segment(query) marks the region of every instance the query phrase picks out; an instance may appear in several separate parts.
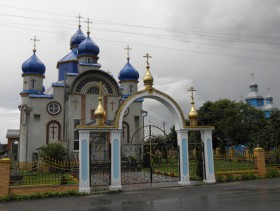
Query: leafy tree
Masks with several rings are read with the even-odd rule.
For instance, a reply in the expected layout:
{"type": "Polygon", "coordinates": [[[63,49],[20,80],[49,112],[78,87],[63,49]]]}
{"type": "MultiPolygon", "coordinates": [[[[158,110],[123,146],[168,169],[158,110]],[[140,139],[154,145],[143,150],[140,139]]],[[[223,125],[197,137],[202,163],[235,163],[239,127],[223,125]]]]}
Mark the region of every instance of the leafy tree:
{"type": "Polygon", "coordinates": [[[251,106],[246,104],[233,101],[226,99],[222,99],[214,102],[207,101],[198,111],[199,116],[198,123],[200,125],[211,125],[215,127],[213,134],[213,141],[214,148],[225,145],[249,144],[252,140],[252,136],[257,132],[267,125],[267,121],[263,112],[251,106]]]}
{"type": "Polygon", "coordinates": [[[47,158],[50,159],[52,159],[60,161],[64,160],[66,155],[67,155],[67,151],[62,144],[56,143],[52,143],[41,147],[39,151],[39,155],[43,160],[47,158]]]}

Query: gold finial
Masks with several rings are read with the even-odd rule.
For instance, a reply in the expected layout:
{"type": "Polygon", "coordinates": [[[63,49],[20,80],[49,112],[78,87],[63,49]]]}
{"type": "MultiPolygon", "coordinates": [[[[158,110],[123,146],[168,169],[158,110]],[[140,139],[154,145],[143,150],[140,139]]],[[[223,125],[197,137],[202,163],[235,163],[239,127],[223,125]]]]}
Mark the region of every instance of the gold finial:
{"type": "Polygon", "coordinates": [[[146,88],[151,88],[153,84],[153,77],[150,72],[149,68],[150,68],[149,62],[149,58],[152,58],[148,53],[144,56],[143,57],[147,59],[146,64],[147,64],[146,69],[146,73],[143,79],[144,84],[146,88]]]}
{"type": "Polygon", "coordinates": [[[129,50],[133,50],[132,49],[131,47],[130,49],[128,44],[127,47],[123,49],[127,50],[127,59],[129,62],[130,59],[129,50]]]}
{"type": "Polygon", "coordinates": [[[106,113],[106,112],[103,107],[102,104],[102,83],[100,80],[99,85],[99,89],[98,106],[95,111],[94,114],[98,126],[103,126],[104,124],[106,113]]]}
{"type": "Polygon", "coordinates": [[[193,94],[194,91],[196,91],[191,85],[190,89],[187,90],[190,91],[191,91],[191,109],[188,116],[190,120],[190,126],[197,126],[197,122],[198,114],[195,108],[194,103],[195,105],[193,94]]]}
{"type": "Polygon", "coordinates": [[[31,37],[31,41],[33,41],[34,42],[33,47],[33,51],[35,54],[36,50],[36,42],[39,41],[41,41],[35,37],[37,36],[34,36],[33,40],[31,37]]]}
{"type": "Polygon", "coordinates": [[[89,37],[90,31],[90,24],[94,22],[91,22],[89,18],[86,19],[88,20],[83,22],[87,23],[87,33],[89,37]]]}
{"type": "Polygon", "coordinates": [[[75,17],[78,18],[78,23],[79,23],[78,27],[80,28],[81,26],[81,19],[85,17],[83,17],[81,16],[79,12],[79,15],[75,17]]]}

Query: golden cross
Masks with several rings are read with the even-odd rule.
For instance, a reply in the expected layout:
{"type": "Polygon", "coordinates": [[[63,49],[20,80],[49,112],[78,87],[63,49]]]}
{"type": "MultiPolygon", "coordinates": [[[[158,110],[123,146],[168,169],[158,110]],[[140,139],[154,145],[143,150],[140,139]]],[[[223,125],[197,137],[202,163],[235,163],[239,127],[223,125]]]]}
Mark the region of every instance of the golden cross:
{"type": "Polygon", "coordinates": [[[99,86],[99,97],[103,96],[102,95],[102,83],[100,79],[99,86]]]}
{"type": "Polygon", "coordinates": [[[133,50],[132,49],[131,47],[130,49],[128,44],[126,48],[123,49],[127,50],[127,60],[129,60],[130,59],[129,50],[133,50]]]}
{"type": "Polygon", "coordinates": [[[195,91],[196,91],[193,87],[192,85],[189,90],[188,88],[188,91],[191,91],[191,96],[192,102],[194,100],[193,93],[195,91]]]}
{"type": "Polygon", "coordinates": [[[78,18],[78,23],[79,23],[78,27],[80,28],[81,26],[81,19],[85,17],[83,17],[81,16],[79,12],[79,15],[75,17],[78,18]]]}
{"type": "Polygon", "coordinates": [[[148,53],[144,56],[142,56],[148,60],[146,62],[148,66],[149,64],[149,58],[152,58],[148,53]]]}
{"type": "Polygon", "coordinates": [[[33,47],[34,47],[33,52],[36,52],[36,42],[39,41],[41,41],[35,37],[37,36],[34,36],[34,39],[30,38],[32,39],[30,40],[34,42],[33,47]]]}
{"type": "Polygon", "coordinates": [[[90,21],[90,19],[88,18],[86,19],[88,20],[83,22],[87,23],[87,31],[88,29],[87,33],[89,36],[90,32],[90,24],[94,22],[90,21]]]}

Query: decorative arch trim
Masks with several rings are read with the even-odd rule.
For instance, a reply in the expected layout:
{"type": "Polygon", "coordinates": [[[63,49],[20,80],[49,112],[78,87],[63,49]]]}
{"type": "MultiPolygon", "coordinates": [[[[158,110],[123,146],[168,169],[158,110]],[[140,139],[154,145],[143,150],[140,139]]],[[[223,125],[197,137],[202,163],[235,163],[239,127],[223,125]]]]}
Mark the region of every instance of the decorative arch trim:
{"type": "Polygon", "coordinates": [[[181,109],[175,100],[168,95],[160,91],[153,88],[148,90],[145,89],[137,92],[131,95],[121,104],[116,113],[115,120],[115,124],[117,129],[122,129],[122,125],[124,114],[129,105],[139,98],[147,98],[154,99],[160,102],[167,107],[167,108],[171,113],[173,117],[176,130],[186,128],[185,119],[183,113],[181,109]]]}
{"type": "Polygon", "coordinates": [[[120,96],[120,90],[118,84],[115,79],[113,79],[111,75],[101,70],[90,70],[83,73],[79,74],[75,80],[74,81],[71,87],[71,93],[78,94],[76,93],[85,94],[95,94],[94,91],[98,85],[99,81],[101,81],[102,82],[104,86],[102,92],[103,90],[103,94],[115,96],[120,96]]]}

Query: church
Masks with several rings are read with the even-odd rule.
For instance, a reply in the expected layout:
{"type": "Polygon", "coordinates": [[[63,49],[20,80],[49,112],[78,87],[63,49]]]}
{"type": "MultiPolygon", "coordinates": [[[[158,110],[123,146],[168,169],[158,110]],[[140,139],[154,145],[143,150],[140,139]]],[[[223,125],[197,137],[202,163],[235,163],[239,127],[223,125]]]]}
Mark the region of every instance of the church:
{"type": "MultiPolygon", "coordinates": [[[[98,115],[104,115],[104,124],[109,126],[114,123],[115,115],[118,108],[124,100],[132,94],[138,91],[138,86],[139,72],[130,64],[129,49],[129,45],[127,48],[127,62],[120,71],[118,77],[118,81],[109,73],[101,69],[101,64],[98,63],[99,46],[91,39],[89,26],[90,22],[88,18],[87,34],[85,35],[81,29],[80,22],[76,33],[70,38],[70,52],[57,62],[58,76],[57,82],[53,83],[50,88],[45,90],[43,83],[47,69],[44,64],[37,55],[36,42],[38,38],[31,39],[35,42],[32,56],[22,64],[23,89],[20,94],[22,100],[19,106],[20,112],[20,130],[7,130],[8,145],[11,145],[14,140],[18,139],[19,151],[16,159],[20,162],[29,162],[38,159],[38,151],[41,146],[51,143],[62,143],[68,151],[70,159],[78,159],[79,149],[79,133],[76,129],[78,125],[98,125],[97,119],[98,115]]],[[[131,137],[135,131],[143,125],[143,120],[142,116],[144,112],[142,108],[143,99],[139,98],[130,105],[125,112],[123,120],[121,143],[129,143],[131,137]]],[[[103,136],[109,136],[109,134],[104,133],[103,136]]]]}
{"type": "Polygon", "coordinates": [[[252,72],[252,82],[250,85],[250,91],[246,97],[245,100],[247,104],[252,106],[264,112],[266,118],[268,118],[271,116],[271,112],[277,110],[277,109],[273,104],[273,98],[269,93],[269,87],[268,90],[268,94],[266,98],[263,97],[259,92],[257,83],[255,83],[254,79],[254,75],[252,72]]]}

